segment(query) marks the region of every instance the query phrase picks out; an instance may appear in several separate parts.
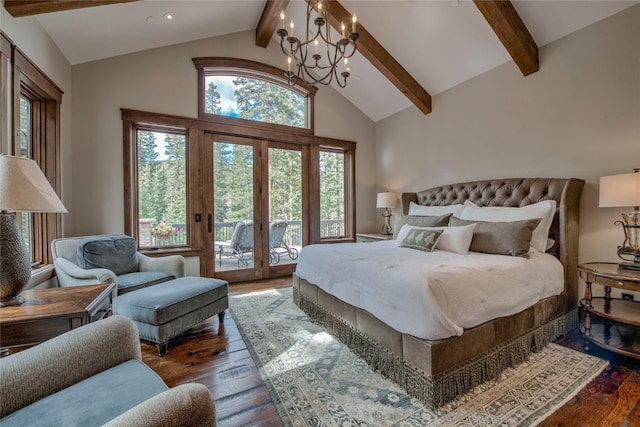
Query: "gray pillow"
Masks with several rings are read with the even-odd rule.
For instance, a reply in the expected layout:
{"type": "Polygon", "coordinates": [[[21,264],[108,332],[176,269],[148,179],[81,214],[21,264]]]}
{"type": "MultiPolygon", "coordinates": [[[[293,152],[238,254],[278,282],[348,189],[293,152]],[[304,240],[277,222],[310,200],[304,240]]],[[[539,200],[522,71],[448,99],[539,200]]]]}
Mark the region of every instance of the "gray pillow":
{"type": "Polygon", "coordinates": [[[528,257],[533,231],[542,220],[538,218],[534,219],[504,222],[490,222],[471,220],[463,220],[456,217],[452,217],[449,222],[449,226],[461,226],[476,223],[469,251],[514,256],[521,256],[528,257]]]}
{"type": "Polygon", "coordinates": [[[427,252],[432,252],[443,232],[442,230],[411,229],[403,240],[399,244],[400,247],[415,249],[427,252]]]}
{"type": "Polygon", "coordinates": [[[76,256],[78,265],[82,268],[86,269],[99,268],[105,268],[112,271],[117,275],[133,272],[138,270],[137,245],[136,240],[129,236],[123,235],[114,235],[110,236],[99,236],[82,239],[78,242],[76,256]]]}
{"type": "Polygon", "coordinates": [[[441,216],[421,216],[397,214],[395,216],[395,221],[393,231],[393,238],[396,239],[398,233],[404,224],[421,227],[434,227],[447,226],[450,218],[453,214],[449,213],[441,216]]]}

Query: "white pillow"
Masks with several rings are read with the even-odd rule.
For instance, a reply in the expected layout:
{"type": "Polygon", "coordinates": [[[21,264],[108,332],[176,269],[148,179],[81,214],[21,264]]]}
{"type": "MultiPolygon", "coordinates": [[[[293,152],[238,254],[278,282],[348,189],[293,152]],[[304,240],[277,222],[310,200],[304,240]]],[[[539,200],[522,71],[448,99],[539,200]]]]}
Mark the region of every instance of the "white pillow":
{"type": "Polygon", "coordinates": [[[435,246],[436,249],[452,252],[464,255],[468,254],[470,245],[473,237],[473,233],[476,224],[472,224],[464,226],[427,227],[420,227],[409,225],[408,224],[403,226],[398,234],[395,244],[399,246],[400,244],[412,229],[427,230],[442,230],[443,232],[440,237],[435,246]]]}
{"type": "Polygon", "coordinates": [[[513,221],[540,218],[541,222],[533,232],[530,246],[541,252],[545,252],[547,248],[547,241],[549,232],[556,210],[556,200],[546,200],[537,203],[521,207],[480,207],[469,201],[466,201],[461,212],[458,216],[460,219],[496,222],[513,221]]]}
{"type": "Polygon", "coordinates": [[[409,208],[408,215],[423,216],[440,216],[451,213],[456,216],[460,216],[457,214],[462,210],[463,206],[462,204],[457,204],[445,206],[425,206],[410,202],[409,208]]]}

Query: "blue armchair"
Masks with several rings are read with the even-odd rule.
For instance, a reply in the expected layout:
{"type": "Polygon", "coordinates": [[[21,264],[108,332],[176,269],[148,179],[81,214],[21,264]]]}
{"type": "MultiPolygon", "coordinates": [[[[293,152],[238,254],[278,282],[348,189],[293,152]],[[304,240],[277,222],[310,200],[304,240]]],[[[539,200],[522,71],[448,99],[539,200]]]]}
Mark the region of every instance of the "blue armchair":
{"type": "Polygon", "coordinates": [[[64,238],[52,240],[51,246],[58,283],[60,287],[102,283],[116,283],[119,295],[153,285],[184,276],[184,258],[179,255],[173,255],[155,258],[149,257],[137,251],[137,241],[131,237],[121,234],[104,235],[64,238]]]}

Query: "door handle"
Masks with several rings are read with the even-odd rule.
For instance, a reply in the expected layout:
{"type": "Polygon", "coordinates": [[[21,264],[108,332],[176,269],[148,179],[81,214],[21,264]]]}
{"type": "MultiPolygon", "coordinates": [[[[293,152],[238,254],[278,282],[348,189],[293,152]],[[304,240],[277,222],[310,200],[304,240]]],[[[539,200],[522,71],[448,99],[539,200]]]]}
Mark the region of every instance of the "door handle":
{"type": "Polygon", "coordinates": [[[212,220],[212,214],[208,214],[208,232],[211,233],[212,231],[212,225],[213,227],[212,220]]]}

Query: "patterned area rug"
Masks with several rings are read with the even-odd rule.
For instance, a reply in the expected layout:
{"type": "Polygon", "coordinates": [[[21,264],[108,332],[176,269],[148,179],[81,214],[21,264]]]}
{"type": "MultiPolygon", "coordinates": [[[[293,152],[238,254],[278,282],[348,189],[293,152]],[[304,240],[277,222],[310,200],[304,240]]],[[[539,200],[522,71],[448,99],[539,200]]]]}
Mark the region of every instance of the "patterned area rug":
{"type": "Polygon", "coordinates": [[[498,381],[486,383],[453,402],[433,412],[396,385],[370,369],[364,361],[355,355],[344,345],[311,321],[292,301],[292,288],[285,288],[231,297],[231,312],[270,392],[272,399],[285,426],[528,426],[535,425],[573,396],[608,365],[606,361],[553,344],[532,355],[529,360],[516,368],[507,370],[498,381]]]}

